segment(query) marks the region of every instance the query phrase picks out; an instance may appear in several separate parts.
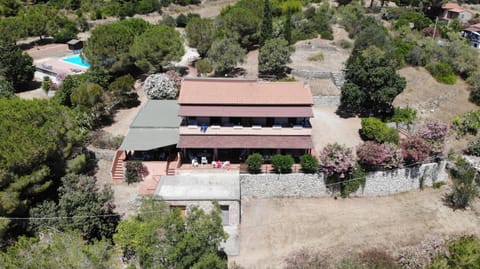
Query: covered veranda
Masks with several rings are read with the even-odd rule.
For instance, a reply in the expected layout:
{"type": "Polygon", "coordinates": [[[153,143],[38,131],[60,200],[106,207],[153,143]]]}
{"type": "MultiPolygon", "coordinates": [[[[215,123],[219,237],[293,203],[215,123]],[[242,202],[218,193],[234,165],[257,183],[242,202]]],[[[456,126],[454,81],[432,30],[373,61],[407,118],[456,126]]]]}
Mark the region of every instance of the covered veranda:
{"type": "Polygon", "coordinates": [[[247,157],[253,153],[260,153],[264,158],[264,163],[269,163],[272,156],[276,154],[290,154],[298,163],[298,159],[301,155],[312,152],[313,144],[310,136],[230,136],[186,135],[181,135],[177,147],[181,149],[182,163],[191,163],[194,157],[200,162],[205,157],[208,165],[213,161],[227,162],[234,164],[239,164],[244,163],[247,157]]]}

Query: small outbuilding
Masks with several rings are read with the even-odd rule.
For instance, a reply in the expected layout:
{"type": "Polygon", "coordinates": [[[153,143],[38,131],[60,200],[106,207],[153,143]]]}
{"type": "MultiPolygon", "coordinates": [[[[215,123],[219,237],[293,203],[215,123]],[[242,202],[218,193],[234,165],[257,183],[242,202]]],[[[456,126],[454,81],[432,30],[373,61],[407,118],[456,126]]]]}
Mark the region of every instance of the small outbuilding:
{"type": "Polygon", "coordinates": [[[167,176],[161,178],[156,190],[155,195],[166,202],[172,208],[178,208],[183,216],[188,215],[190,209],[194,206],[198,207],[209,213],[214,208],[213,201],[217,201],[220,207],[222,223],[225,231],[230,237],[219,246],[229,255],[238,255],[238,226],[240,223],[240,182],[238,172],[231,172],[224,173],[212,173],[178,174],[174,176],[167,176]]]}
{"type": "Polygon", "coordinates": [[[82,50],[83,46],[83,41],[75,39],[73,39],[67,42],[68,48],[68,49],[73,51],[74,53],[78,53],[82,50]]]}

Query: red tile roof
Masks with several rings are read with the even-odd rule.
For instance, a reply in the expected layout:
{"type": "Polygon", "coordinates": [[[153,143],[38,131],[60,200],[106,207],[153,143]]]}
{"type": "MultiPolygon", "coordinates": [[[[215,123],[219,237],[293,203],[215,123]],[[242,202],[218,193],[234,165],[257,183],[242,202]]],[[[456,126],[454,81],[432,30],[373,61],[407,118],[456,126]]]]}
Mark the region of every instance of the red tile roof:
{"type": "Polygon", "coordinates": [[[262,148],[285,149],[306,149],[313,148],[313,143],[310,136],[231,136],[209,135],[181,135],[176,148],[262,148]]]}
{"type": "Polygon", "coordinates": [[[313,99],[309,87],[301,82],[259,82],[252,80],[220,79],[183,79],[178,100],[179,104],[209,104],[242,105],[309,105],[313,104],[313,99]]]}
{"type": "Polygon", "coordinates": [[[464,10],[461,6],[456,3],[444,3],[446,4],[442,5],[442,8],[445,9],[456,12],[460,13],[464,11],[464,10]]]}
{"type": "Polygon", "coordinates": [[[218,105],[220,106],[196,105],[182,105],[179,110],[179,116],[215,117],[313,117],[311,106],[226,106],[218,105]]]}

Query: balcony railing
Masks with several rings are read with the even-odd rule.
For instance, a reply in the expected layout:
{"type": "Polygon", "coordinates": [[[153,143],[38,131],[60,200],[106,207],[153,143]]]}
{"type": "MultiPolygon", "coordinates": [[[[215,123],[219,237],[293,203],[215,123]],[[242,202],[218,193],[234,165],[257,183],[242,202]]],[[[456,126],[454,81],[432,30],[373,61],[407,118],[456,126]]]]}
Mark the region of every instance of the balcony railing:
{"type": "Polygon", "coordinates": [[[211,135],[303,135],[311,135],[311,128],[306,128],[300,125],[295,125],[292,127],[283,127],[280,125],[275,125],[271,127],[265,127],[258,125],[253,125],[250,127],[245,127],[240,125],[229,127],[214,125],[205,127],[192,125],[186,126],[180,126],[179,131],[180,135],[198,135],[202,134],[211,135]]]}

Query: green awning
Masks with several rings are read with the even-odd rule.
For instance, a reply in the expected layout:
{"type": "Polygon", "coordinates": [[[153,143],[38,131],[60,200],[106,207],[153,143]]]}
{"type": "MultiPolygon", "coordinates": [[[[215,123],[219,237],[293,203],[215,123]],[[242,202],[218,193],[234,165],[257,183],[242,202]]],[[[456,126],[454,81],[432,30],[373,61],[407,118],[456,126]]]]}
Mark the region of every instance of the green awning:
{"type": "Polygon", "coordinates": [[[177,144],[179,139],[179,133],[178,128],[131,128],[120,146],[119,150],[126,150],[145,151],[160,148],[177,144]]]}

